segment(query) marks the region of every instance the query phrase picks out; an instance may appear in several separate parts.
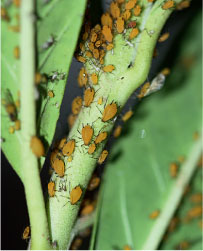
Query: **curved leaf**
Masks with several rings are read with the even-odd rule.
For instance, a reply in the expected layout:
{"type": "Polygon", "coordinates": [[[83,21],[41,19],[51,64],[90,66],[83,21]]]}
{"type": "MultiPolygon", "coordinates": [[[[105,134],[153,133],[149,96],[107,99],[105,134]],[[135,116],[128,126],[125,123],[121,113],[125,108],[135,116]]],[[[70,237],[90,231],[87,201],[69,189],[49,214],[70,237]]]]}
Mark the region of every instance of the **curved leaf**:
{"type": "MultiPolygon", "coordinates": [[[[37,116],[38,120],[37,125],[38,133],[43,140],[47,150],[51,143],[59,115],[59,111],[63,96],[68,72],[78,37],[83,18],[83,14],[85,9],[86,1],[80,0],[74,1],[60,0],[62,1],[54,0],[50,1],[37,1],[37,42],[38,70],[42,73],[46,73],[49,79],[53,76],[54,72],[59,72],[58,80],[50,81],[45,84],[41,84],[37,87],[37,91],[40,96],[37,103],[37,116]],[[55,41],[48,49],[43,49],[44,45],[53,36],[55,41]],[[50,98],[47,94],[49,90],[53,91],[54,97],[50,98]]],[[[19,43],[19,33],[12,31],[10,26],[17,25],[16,15],[20,10],[12,4],[6,8],[11,22],[2,21],[2,86],[3,98],[6,89],[9,89],[13,97],[14,101],[18,98],[17,94],[20,89],[20,81],[19,76],[20,64],[20,60],[14,59],[13,50],[19,43]]],[[[23,147],[23,138],[20,131],[15,131],[14,135],[9,133],[9,126],[14,124],[9,119],[8,115],[5,110],[4,106],[2,106],[2,148],[12,166],[20,176],[20,148],[23,147]]],[[[41,158],[41,165],[45,159],[41,158]]],[[[20,119],[20,110],[17,115],[20,119]]]]}

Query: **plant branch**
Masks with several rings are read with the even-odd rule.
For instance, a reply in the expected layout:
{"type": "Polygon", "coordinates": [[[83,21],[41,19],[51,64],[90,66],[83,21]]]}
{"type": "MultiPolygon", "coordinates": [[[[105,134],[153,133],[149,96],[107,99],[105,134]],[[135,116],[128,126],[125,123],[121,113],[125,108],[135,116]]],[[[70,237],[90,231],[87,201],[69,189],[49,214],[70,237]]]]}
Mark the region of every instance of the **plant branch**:
{"type": "MultiPolygon", "coordinates": [[[[158,0],[153,4],[147,3],[145,8],[143,8],[143,13],[139,20],[139,24],[140,34],[133,40],[129,43],[121,33],[114,36],[114,48],[113,53],[110,51],[105,54],[105,65],[111,64],[115,66],[115,70],[111,73],[107,73],[97,68],[91,60],[87,61],[85,65],[86,70],[89,75],[96,72],[99,76],[98,81],[98,85],[94,86],[95,93],[94,101],[89,108],[83,107],[67,139],[75,139],[76,145],[72,162],[67,162],[66,157],[64,160],[66,167],[65,173],[66,175],[64,179],[67,186],[67,191],[71,191],[75,187],[79,185],[83,190],[83,196],[87,186],[96,165],[98,159],[104,147],[105,142],[99,144],[93,156],[87,153],[88,148],[83,145],[83,141],[80,140],[82,127],[88,124],[94,129],[94,138],[98,135],[100,131],[106,131],[109,136],[115,121],[105,123],[101,119],[101,113],[103,113],[106,103],[116,102],[119,112],[130,96],[147,78],[152,58],[155,45],[162,28],[173,9],[163,10],[161,6],[166,0],[158,0]],[[96,103],[99,97],[103,97],[104,103],[100,106],[96,103]],[[127,67],[132,64],[131,68],[127,67]]],[[[48,199],[48,208],[51,225],[52,241],[57,241],[59,249],[66,249],[68,245],[71,235],[71,231],[78,213],[80,203],[72,205],[68,201],[69,193],[62,191],[56,192],[56,197],[48,199]]],[[[53,173],[52,178],[56,185],[56,190],[59,190],[59,185],[62,179],[53,173]]],[[[180,0],[175,1],[180,3],[180,0]]]]}
{"type": "Polygon", "coordinates": [[[35,107],[34,90],[35,57],[34,30],[34,0],[23,0],[21,4],[21,31],[20,38],[21,60],[21,111],[22,131],[21,129],[22,137],[24,142],[21,151],[21,161],[23,178],[22,178],[25,190],[32,234],[31,249],[52,249],[49,240],[49,233],[44,201],[41,184],[38,166],[38,161],[36,157],[32,152],[30,147],[31,137],[36,135],[35,107]]]}
{"type": "Polygon", "coordinates": [[[157,250],[157,249],[170,221],[174,214],[179,204],[184,193],[186,187],[189,183],[193,175],[196,168],[197,163],[201,155],[202,151],[202,138],[200,138],[193,147],[190,154],[188,159],[186,161],[181,168],[181,170],[177,178],[172,187],[162,212],[161,213],[156,222],[151,230],[150,234],[143,247],[142,250],[157,250]]]}

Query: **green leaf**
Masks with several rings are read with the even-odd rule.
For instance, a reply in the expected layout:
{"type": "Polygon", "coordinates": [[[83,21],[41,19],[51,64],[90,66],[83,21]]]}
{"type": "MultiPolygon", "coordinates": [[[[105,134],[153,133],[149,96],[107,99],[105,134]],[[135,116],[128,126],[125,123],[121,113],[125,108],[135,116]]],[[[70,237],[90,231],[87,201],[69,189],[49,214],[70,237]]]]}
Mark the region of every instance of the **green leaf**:
{"type": "MultiPolygon", "coordinates": [[[[172,191],[178,191],[178,185],[175,180],[170,176],[169,167],[171,162],[178,161],[179,156],[184,156],[186,159],[185,164],[180,165],[180,174],[184,175],[183,171],[194,170],[198,155],[199,154],[193,147],[197,147],[196,142],[193,138],[193,134],[201,131],[201,56],[199,52],[201,51],[201,35],[199,32],[201,25],[201,15],[197,15],[189,27],[187,27],[187,31],[183,38],[179,53],[171,74],[167,80],[163,90],[143,100],[138,112],[135,114],[134,119],[130,123],[124,137],[119,139],[113,148],[110,160],[106,168],[106,172],[104,178],[104,192],[96,239],[95,249],[99,250],[106,249],[123,249],[124,245],[129,245],[133,249],[141,250],[148,244],[151,233],[159,219],[150,220],[149,216],[153,211],[165,209],[165,204],[170,197],[172,191]]],[[[196,230],[199,237],[201,232],[196,230]]],[[[176,209],[174,204],[171,209],[176,209]]],[[[162,229],[162,236],[164,233],[164,229],[162,229]]],[[[197,244],[195,248],[201,247],[197,244]]],[[[198,147],[198,151],[202,149],[198,147]]]]}
{"type": "Polygon", "coordinates": [[[183,247],[183,243],[186,242],[188,243],[188,248],[184,248],[187,249],[198,250],[202,250],[203,246],[202,245],[202,232],[201,223],[202,221],[200,217],[188,220],[187,215],[189,211],[190,210],[195,207],[201,207],[201,202],[197,203],[192,202],[191,198],[195,194],[201,194],[202,190],[202,172],[201,168],[198,168],[195,174],[191,184],[189,186],[189,190],[181,203],[175,216],[177,219],[177,226],[175,230],[175,231],[166,233],[164,240],[160,248],[160,250],[165,250],[184,249],[183,247]],[[182,244],[182,249],[181,246],[181,242],[182,244]]]}
{"type": "MultiPolygon", "coordinates": [[[[76,45],[80,29],[83,19],[83,14],[85,9],[86,1],[82,0],[73,1],[61,0],[62,1],[55,0],[49,1],[45,4],[45,1],[37,1],[37,15],[38,19],[37,24],[37,45],[38,69],[36,69],[42,73],[46,73],[50,78],[56,70],[60,74],[64,73],[64,79],[39,85],[37,89],[40,95],[40,97],[37,103],[37,125],[38,133],[43,140],[47,150],[51,143],[55,130],[57,119],[58,121],[60,107],[67,79],[67,75],[76,45]],[[43,50],[42,47],[52,35],[55,41],[49,48],[43,50]],[[54,93],[54,98],[49,98],[47,93],[51,89],[54,93]]],[[[18,98],[17,93],[20,89],[20,81],[19,77],[20,67],[20,60],[15,59],[13,55],[13,50],[19,43],[19,33],[11,31],[9,27],[17,24],[16,14],[19,13],[19,9],[12,4],[6,8],[11,19],[11,22],[2,21],[2,84],[3,99],[6,88],[9,89],[13,97],[14,101],[18,98]]],[[[2,148],[12,166],[20,176],[20,148],[23,147],[23,138],[19,130],[13,134],[9,134],[9,126],[13,124],[10,120],[5,110],[5,106],[2,106],[2,137],[3,139],[2,148]]],[[[41,158],[41,165],[45,159],[41,158]]],[[[20,110],[18,116],[20,120],[20,110]]]]}

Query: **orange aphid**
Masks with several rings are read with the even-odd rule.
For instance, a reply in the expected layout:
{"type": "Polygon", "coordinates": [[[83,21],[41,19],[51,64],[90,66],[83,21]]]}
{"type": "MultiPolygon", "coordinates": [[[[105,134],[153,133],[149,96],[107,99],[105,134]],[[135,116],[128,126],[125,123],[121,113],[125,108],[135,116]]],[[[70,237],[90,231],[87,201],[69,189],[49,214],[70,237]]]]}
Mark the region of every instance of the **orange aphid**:
{"type": "Polygon", "coordinates": [[[74,115],[76,115],[80,112],[82,105],[82,98],[78,96],[78,97],[75,98],[72,103],[72,111],[74,115]]]}
{"type": "Polygon", "coordinates": [[[97,59],[99,58],[99,50],[97,49],[93,49],[93,52],[92,50],[94,58],[97,59]]]}
{"type": "Polygon", "coordinates": [[[22,0],[13,0],[13,4],[17,7],[20,7],[21,1],[22,0]]]}
{"type": "Polygon", "coordinates": [[[177,10],[181,10],[185,8],[188,8],[190,5],[190,1],[189,0],[185,0],[183,1],[178,4],[177,4],[176,8],[177,10]]]}
{"type": "Polygon", "coordinates": [[[191,220],[192,219],[200,217],[202,214],[202,206],[200,205],[201,206],[194,207],[188,211],[187,216],[187,218],[191,220]]]}
{"type": "Polygon", "coordinates": [[[111,43],[109,44],[108,44],[106,48],[108,51],[113,49],[114,47],[115,46],[111,43]]]}
{"type": "Polygon", "coordinates": [[[93,176],[90,181],[87,189],[89,191],[91,191],[95,189],[99,186],[100,182],[100,178],[98,177],[93,176]]]}
{"type": "Polygon", "coordinates": [[[122,127],[121,126],[117,126],[113,133],[113,135],[116,139],[117,138],[120,136],[122,129],[122,127]]]}
{"type": "Polygon", "coordinates": [[[99,144],[100,143],[106,139],[108,134],[106,133],[108,132],[103,132],[99,133],[100,134],[96,137],[95,141],[95,144],[99,144]]]}
{"type": "Polygon", "coordinates": [[[150,82],[146,82],[148,83],[145,83],[141,89],[140,93],[136,96],[139,98],[145,97],[144,96],[150,86],[150,82]]]}
{"type": "Polygon", "coordinates": [[[59,177],[63,177],[65,173],[65,166],[63,160],[56,158],[53,162],[52,167],[59,176],[59,177]]]}
{"type": "Polygon", "coordinates": [[[159,210],[156,210],[152,212],[149,216],[151,219],[155,219],[159,216],[160,212],[159,210]]]}
{"type": "Polygon", "coordinates": [[[33,136],[31,139],[30,146],[32,151],[36,157],[40,157],[45,155],[45,150],[43,145],[41,141],[37,136],[33,136]]]}
{"type": "Polygon", "coordinates": [[[79,46],[81,51],[84,52],[85,50],[85,45],[82,43],[80,43],[79,46]]]}
{"type": "Polygon", "coordinates": [[[16,46],[14,49],[13,53],[15,58],[18,59],[20,58],[20,50],[19,46],[16,46]]]}
{"type": "Polygon", "coordinates": [[[180,220],[179,218],[175,217],[173,218],[172,219],[169,224],[167,231],[170,233],[174,231],[176,228],[180,220]]]}
{"type": "Polygon", "coordinates": [[[86,57],[92,58],[92,53],[90,51],[86,51],[85,54],[86,57]]]}
{"type": "Polygon", "coordinates": [[[112,2],[110,6],[110,12],[113,18],[115,19],[119,17],[120,15],[120,10],[117,3],[116,2],[112,2]]]}
{"type": "Polygon", "coordinates": [[[158,40],[158,42],[163,42],[168,39],[169,35],[170,35],[168,31],[167,33],[162,34],[158,40]]]}
{"type": "Polygon", "coordinates": [[[35,84],[37,84],[37,85],[41,83],[46,83],[47,82],[47,78],[45,74],[42,74],[38,72],[36,72],[35,75],[35,84]]]}
{"type": "Polygon", "coordinates": [[[125,122],[131,118],[133,114],[133,112],[134,111],[130,110],[129,111],[125,113],[122,117],[122,120],[125,122]]]}
{"type": "Polygon", "coordinates": [[[116,0],[118,4],[121,4],[125,2],[125,0],[116,0]]]}
{"type": "Polygon", "coordinates": [[[15,123],[15,129],[16,131],[21,129],[21,121],[20,120],[16,120],[15,123]]]}
{"type": "Polygon", "coordinates": [[[87,40],[88,36],[88,34],[89,33],[85,32],[82,37],[82,38],[84,41],[87,40]]]}
{"type": "Polygon", "coordinates": [[[129,0],[125,5],[125,9],[128,10],[132,10],[130,9],[134,8],[135,4],[136,4],[136,0],[129,0]]]}
{"type": "Polygon", "coordinates": [[[103,103],[103,98],[101,97],[100,96],[97,103],[100,105],[103,103]]]}
{"type": "Polygon", "coordinates": [[[95,93],[94,89],[93,88],[89,88],[85,90],[84,95],[84,105],[85,107],[89,107],[93,101],[95,93]]]}
{"type": "Polygon", "coordinates": [[[68,156],[69,156],[74,152],[75,148],[75,140],[71,140],[67,142],[64,146],[62,150],[63,155],[68,156]]]}
{"type": "Polygon", "coordinates": [[[8,29],[14,32],[20,32],[20,25],[16,25],[12,26],[9,26],[8,29]]]}
{"type": "Polygon", "coordinates": [[[190,244],[188,241],[184,241],[180,242],[178,246],[177,245],[176,250],[189,250],[190,244]]]}
{"type": "Polygon", "coordinates": [[[168,68],[164,68],[161,72],[162,74],[166,76],[170,74],[170,69],[168,68]]]}
{"type": "Polygon", "coordinates": [[[12,134],[16,131],[15,130],[14,126],[10,126],[9,129],[9,133],[12,134]]]}
{"type": "Polygon", "coordinates": [[[86,59],[85,58],[81,56],[77,56],[77,60],[80,62],[85,63],[86,61],[86,59]]]}
{"type": "Polygon", "coordinates": [[[96,43],[97,38],[97,34],[94,32],[92,32],[90,36],[90,41],[94,43],[95,41],[96,43]]]}
{"type": "Polygon", "coordinates": [[[48,183],[48,192],[50,197],[54,197],[55,193],[55,183],[52,181],[48,183]]]}
{"type": "Polygon", "coordinates": [[[156,0],[148,0],[148,2],[154,2],[156,0]]]}
{"type": "Polygon", "coordinates": [[[95,25],[94,29],[96,33],[100,32],[101,31],[101,27],[98,23],[97,25],[95,25]]]}
{"type": "Polygon", "coordinates": [[[96,148],[96,147],[95,143],[92,143],[89,147],[88,152],[89,154],[93,154],[95,152],[96,148]]]}
{"type": "Polygon", "coordinates": [[[28,239],[30,234],[30,228],[31,227],[27,226],[24,231],[22,237],[24,240],[28,239]]]}
{"type": "Polygon", "coordinates": [[[58,149],[56,149],[52,151],[50,158],[51,165],[53,165],[53,163],[57,156],[59,152],[58,149]]]}
{"type": "Polygon", "coordinates": [[[107,40],[108,42],[112,42],[113,36],[111,30],[108,26],[103,26],[102,33],[104,36],[106,41],[107,40]]]}
{"type": "Polygon", "coordinates": [[[59,143],[57,148],[60,149],[62,149],[67,140],[65,136],[64,138],[61,139],[59,143]]]}
{"type": "Polygon", "coordinates": [[[83,127],[82,130],[82,138],[84,142],[85,145],[89,145],[90,142],[92,138],[93,134],[93,132],[94,132],[92,127],[88,125],[87,125],[83,127]]]}
{"type": "Polygon", "coordinates": [[[97,48],[101,46],[101,41],[99,40],[98,39],[95,43],[95,45],[97,48]]]}
{"type": "Polygon", "coordinates": [[[132,250],[132,249],[129,245],[125,245],[123,248],[123,250],[132,250]]]}
{"type": "Polygon", "coordinates": [[[70,250],[79,250],[81,245],[82,245],[83,240],[81,240],[83,239],[78,237],[74,240],[73,241],[71,245],[70,250]]]}
{"type": "Polygon", "coordinates": [[[162,5],[162,9],[166,10],[171,8],[174,7],[174,1],[173,0],[169,0],[167,1],[162,5]]]}
{"type": "Polygon", "coordinates": [[[178,165],[175,163],[171,163],[170,166],[170,174],[172,178],[175,178],[177,175],[179,166],[178,168],[178,165]]]}
{"type": "Polygon", "coordinates": [[[140,5],[136,5],[136,6],[133,11],[133,12],[135,16],[139,16],[141,12],[141,6],[140,5]]]}
{"type": "Polygon", "coordinates": [[[116,68],[112,65],[108,65],[104,67],[103,66],[103,71],[106,72],[111,72],[116,68]]]}
{"type": "Polygon", "coordinates": [[[122,17],[118,17],[116,21],[116,26],[118,33],[122,33],[124,30],[124,21],[122,17]]]}
{"type": "Polygon", "coordinates": [[[105,161],[108,155],[108,151],[107,150],[103,150],[98,160],[98,163],[101,164],[105,161]]]}
{"type": "Polygon", "coordinates": [[[7,10],[3,7],[1,7],[1,19],[2,19],[8,22],[10,21],[10,17],[8,15],[7,10]]]}
{"type": "Polygon", "coordinates": [[[105,55],[105,51],[104,50],[100,50],[100,58],[103,58],[105,55]]]}
{"type": "Polygon", "coordinates": [[[85,216],[93,212],[94,210],[94,206],[91,204],[87,205],[81,210],[81,215],[84,216],[85,216]]]}
{"type": "Polygon", "coordinates": [[[124,20],[127,21],[131,16],[131,12],[128,10],[127,10],[123,13],[121,14],[123,15],[121,15],[124,20]]]}
{"type": "Polygon", "coordinates": [[[48,93],[47,93],[50,98],[53,98],[54,96],[54,92],[50,90],[49,89],[48,93]]]}
{"type": "Polygon", "coordinates": [[[80,87],[82,87],[86,85],[88,80],[87,74],[85,68],[81,68],[81,69],[78,76],[78,83],[80,87]]]}
{"type": "Polygon", "coordinates": [[[203,194],[199,193],[195,193],[197,194],[193,194],[190,198],[191,202],[196,203],[201,203],[202,202],[203,194]]]}
{"type": "Polygon", "coordinates": [[[108,104],[105,108],[103,113],[102,120],[104,122],[106,122],[110,120],[115,117],[115,116],[117,113],[117,104],[115,103],[110,103],[112,104],[108,104]]]}
{"type": "Polygon", "coordinates": [[[70,114],[67,119],[68,124],[70,129],[72,128],[73,124],[74,124],[77,117],[77,115],[70,114]]]}
{"type": "Polygon", "coordinates": [[[4,104],[6,109],[6,113],[7,112],[9,116],[11,121],[15,121],[17,118],[17,113],[15,105],[11,103],[8,104],[7,105],[5,100],[5,104],[4,104]]]}
{"type": "Polygon", "coordinates": [[[76,186],[70,193],[70,201],[71,205],[73,205],[77,203],[80,199],[82,195],[82,190],[80,186],[76,186]]]}
{"type": "Polygon", "coordinates": [[[103,14],[101,18],[101,22],[103,26],[107,26],[111,28],[109,29],[112,29],[112,25],[113,23],[112,19],[109,14],[110,13],[107,13],[103,14]]]}
{"type": "Polygon", "coordinates": [[[96,85],[98,82],[98,77],[96,73],[92,73],[94,74],[91,74],[91,80],[94,85],[96,85]]]}
{"type": "Polygon", "coordinates": [[[94,45],[91,41],[90,43],[89,41],[88,46],[91,52],[92,50],[93,52],[94,46],[94,45]]]}
{"type": "Polygon", "coordinates": [[[129,36],[130,41],[131,40],[136,37],[139,33],[139,32],[138,28],[133,28],[129,36]]]}

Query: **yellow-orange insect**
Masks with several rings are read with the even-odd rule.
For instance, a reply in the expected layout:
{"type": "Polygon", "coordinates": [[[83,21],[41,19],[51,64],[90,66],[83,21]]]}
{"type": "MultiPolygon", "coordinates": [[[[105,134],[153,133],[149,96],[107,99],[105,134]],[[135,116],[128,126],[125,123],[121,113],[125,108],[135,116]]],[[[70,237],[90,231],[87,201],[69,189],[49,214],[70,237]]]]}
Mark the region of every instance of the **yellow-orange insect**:
{"type": "Polygon", "coordinates": [[[108,155],[108,151],[107,150],[103,150],[98,160],[98,163],[101,164],[105,161],[108,155]]]}
{"type": "Polygon", "coordinates": [[[165,10],[167,10],[173,7],[174,7],[174,1],[173,0],[169,0],[167,1],[162,5],[162,9],[165,10]]]}
{"type": "Polygon", "coordinates": [[[72,103],[72,113],[75,115],[79,114],[80,111],[82,106],[82,98],[78,96],[78,97],[75,98],[72,103]]]}
{"type": "Polygon", "coordinates": [[[112,102],[112,103],[107,105],[104,110],[102,117],[102,122],[106,122],[110,120],[115,117],[115,114],[116,116],[118,110],[117,108],[117,104],[112,102]]]}
{"type": "Polygon", "coordinates": [[[100,143],[106,139],[108,134],[106,133],[108,132],[103,132],[99,133],[100,134],[96,137],[95,141],[95,144],[99,144],[100,143]]]}
{"type": "Polygon", "coordinates": [[[71,205],[73,205],[77,203],[80,199],[82,195],[82,190],[80,186],[79,185],[77,186],[71,190],[70,195],[70,201],[71,205]]]}
{"type": "Polygon", "coordinates": [[[169,35],[170,35],[169,32],[165,32],[167,33],[162,34],[158,40],[158,42],[163,42],[168,39],[169,35]]]}
{"type": "Polygon", "coordinates": [[[89,125],[87,125],[83,127],[82,130],[82,138],[83,140],[85,145],[89,145],[89,144],[91,141],[93,135],[93,131],[94,132],[92,127],[89,125]]]}
{"type": "Polygon", "coordinates": [[[40,157],[45,155],[45,151],[44,146],[42,142],[37,136],[34,136],[31,138],[30,147],[32,151],[36,157],[40,157]]]}
{"type": "Polygon", "coordinates": [[[85,107],[89,107],[90,106],[94,99],[95,92],[93,88],[87,88],[84,93],[84,105],[85,107]]]}
{"type": "Polygon", "coordinates": [[[68,156],[69,156],[74,152],[75,148],[75,140],[71,140],[69,141],[63,146],[62,151],[63,155],[68,156]]]}
{"type": "Polygon", "coordinates": [[[48,192],[50,197],[54,197],[55,195],[55,182],[52,181],[48,183],[48,192]]]}

